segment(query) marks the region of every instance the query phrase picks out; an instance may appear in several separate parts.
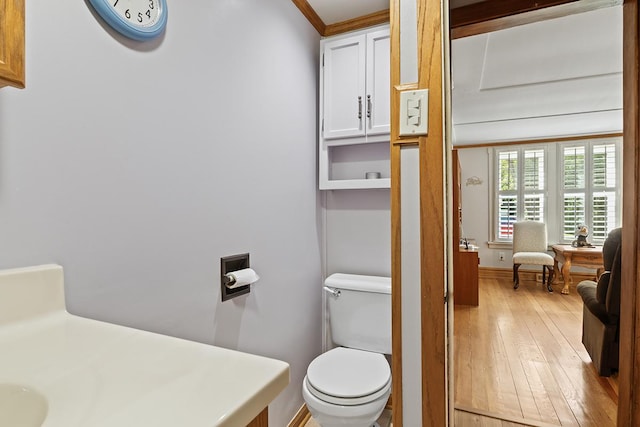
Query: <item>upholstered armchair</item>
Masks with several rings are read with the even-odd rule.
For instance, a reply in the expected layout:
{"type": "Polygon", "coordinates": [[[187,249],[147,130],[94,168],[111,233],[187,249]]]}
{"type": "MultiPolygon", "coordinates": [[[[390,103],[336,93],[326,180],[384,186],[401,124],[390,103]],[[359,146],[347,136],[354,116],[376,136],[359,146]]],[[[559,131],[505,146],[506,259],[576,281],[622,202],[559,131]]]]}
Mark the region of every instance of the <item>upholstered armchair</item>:
{"type": "Polygon", "coordinates": [[[618,371],[619,351],[619,325],[621,274],[621,251],[622,229],[618,228],[610,232],[603,246],[603,256],[604,272],[597,281],[583,281],[578,284],[577,290],[583,300],[583,321],[582,342],[590,356],[596,369],[601,376],[610,376],[613,371],[618,371]]]}
{"type": "Polygon", "coordinates": [[[519,285],[519,275],[518,271],[521,265],[542,265],[542,272],[543,286],[545,283],[546,273],[548,269],[548,278],[546,281],[548,291],[552,293],[553,271],[554,259],[551,255],[547,253],[547,229],[545,223],[534,221],[524,221],[514,223],[513,238],[513,273],[514,289],[518,289],[519,285]]]}

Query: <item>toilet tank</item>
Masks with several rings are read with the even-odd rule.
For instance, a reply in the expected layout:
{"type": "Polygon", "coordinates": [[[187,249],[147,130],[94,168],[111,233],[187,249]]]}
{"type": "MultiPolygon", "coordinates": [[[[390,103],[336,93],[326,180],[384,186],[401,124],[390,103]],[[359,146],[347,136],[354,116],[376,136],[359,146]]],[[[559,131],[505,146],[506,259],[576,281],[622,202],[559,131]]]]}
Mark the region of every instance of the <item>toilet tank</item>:
{"type": "Polygon", "coordinates": [[[332,340],[336,345],[387,354],[391,354],[391,279],[387,277],[356,275],[350,274],[334,273],[325,280],[325,289],[327,293],[327,303],[332,340]]]}

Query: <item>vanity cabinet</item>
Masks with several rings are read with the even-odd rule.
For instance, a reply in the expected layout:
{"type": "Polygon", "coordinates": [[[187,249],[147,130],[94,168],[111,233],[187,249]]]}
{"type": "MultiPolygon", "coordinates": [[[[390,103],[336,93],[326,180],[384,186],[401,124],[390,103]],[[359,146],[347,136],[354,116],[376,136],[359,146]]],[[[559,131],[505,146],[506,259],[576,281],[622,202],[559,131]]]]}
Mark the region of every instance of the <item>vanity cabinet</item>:
{"type": "Polygon", "coordinates": [[[24,67],[25,47],[25,25],[24,27],[25,7],[24,0],[0,0],[0,87],[11,86],[21,88],[25,88],[25,71],[24,67]]]}
{"type": "Polygon", "coordinates": [[[321,40],[320,77],[320,116],[319,181],[320,189],[369,188],[389,188],[390,83],[390,33],[388,25],[327,38],[321,40]],[[381,177],[376,179],[365,179],[366,172],[379,172],[381,177]]]}

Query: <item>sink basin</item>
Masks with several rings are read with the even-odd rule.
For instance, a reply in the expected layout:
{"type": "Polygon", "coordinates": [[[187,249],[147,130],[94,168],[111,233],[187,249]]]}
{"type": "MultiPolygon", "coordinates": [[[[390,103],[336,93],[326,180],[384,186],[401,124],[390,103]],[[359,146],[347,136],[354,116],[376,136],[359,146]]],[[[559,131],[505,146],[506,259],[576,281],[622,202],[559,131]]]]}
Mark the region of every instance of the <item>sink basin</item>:
{"type": "Polygon", "coordinates": [[[65,305],[63,268],[57,264],[4,270],[0,269],[0,427],[174,427],[179,426],[202,427],[232,427],[249,425],[289,384],[289,364],[273,359],[76,316],[68,313],[65,305]]]}
{"type": "Polygon", "coordinates": [[[0,426],[25,427],[40,427],[46,418],[48,407],[47,401],[43,395],[36,391],[27,387],[16,384],[10,384],[0,383],[0,426]]]}

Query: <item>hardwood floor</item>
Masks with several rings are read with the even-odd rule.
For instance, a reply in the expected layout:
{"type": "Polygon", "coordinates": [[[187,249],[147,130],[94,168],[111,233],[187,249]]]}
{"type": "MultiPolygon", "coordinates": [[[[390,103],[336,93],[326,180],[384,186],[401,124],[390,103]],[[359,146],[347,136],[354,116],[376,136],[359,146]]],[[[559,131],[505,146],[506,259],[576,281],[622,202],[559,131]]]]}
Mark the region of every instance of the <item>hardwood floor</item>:
{"type": "MultiPolygon", "coordinates": [[[[517,423],[485,416],[464,411],[456,410],[454,425],[456,427],[532,427],[526,424],[517,423]]],[[[391,411],[387,408],[377,421],[380,427],[393,427],[393,424],[391,420],[391,411]]],[[[300,426],[305,427],[321,427],[314,419],[310,417],[302,424],[290,424],[289,427],[296,427],[300,426]]]]}
{"type": "MultiPolygon", "coordinates": [[[[497,414],[554,425],[571,426],[615,427],[617,406],[617,380],[599,377],[592,365],[588,354],[581,343],[582,314],[582,302],[572,285],[571,295],[560,295],[560,285],[555,285],[555,292],[550,294],[539,283],[523,281],[519,289],[514,291],[510,280],[480,278],[480,302],[478,307],[456,306],[454,319],[455,395],[456,406],[477,409],[486,413],[497,414]]],[[[486,425],[465,423],[460,425],[486,425]]]]}
{"type": "Polygon", "coordinates": [[[485,416],[475,413],[457,410],[455,412],[454,426],[457,427],[536,427],[529,424],[519,423],[492,417],[485,416]]]}
{"type": "MultiPolygon", "coordinates": [[[[454,426],[457,427],[539,427],[527,424],[510,421],[465,411],[459,410],[455,410],[454,426]]],[[[393,427],[391,416],[391,410],[387,409],[383,413],[377,422],[380,427],[393,427]]],[[[320,427],[318,423],[307,413],[309,416],[299,423],[289,424],[289,427],[320,427]]]]}
{"type": "MultiPolygon", "coordinates": [[[[377,421],[378,425],[381,427],[392,427],[393,425],[391,421],[391,409],[385,409],[377,421]]],[[[320,425],[311,417],[304,425],[304,427],[320,427],[320,425]]]]}

